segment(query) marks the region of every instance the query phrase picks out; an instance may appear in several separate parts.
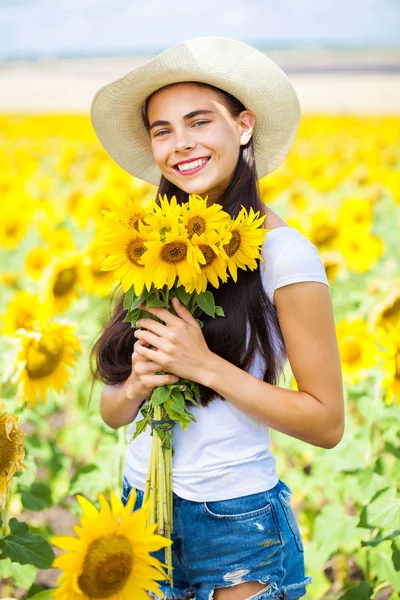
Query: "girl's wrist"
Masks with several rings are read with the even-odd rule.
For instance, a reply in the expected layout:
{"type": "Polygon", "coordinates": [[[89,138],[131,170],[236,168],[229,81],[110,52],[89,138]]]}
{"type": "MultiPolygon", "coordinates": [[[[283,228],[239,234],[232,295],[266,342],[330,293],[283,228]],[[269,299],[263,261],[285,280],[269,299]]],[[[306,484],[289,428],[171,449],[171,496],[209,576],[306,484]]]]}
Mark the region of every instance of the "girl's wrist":
{"type": "Polygon", "coordinates": [[[218,355],[212,352],[210,352],[209,358],[204,365],[204,368],[200,372],[200,377],[198,382],[204,386],[214,389],[213,387],[220,371],[222,358],[218,355]]]}

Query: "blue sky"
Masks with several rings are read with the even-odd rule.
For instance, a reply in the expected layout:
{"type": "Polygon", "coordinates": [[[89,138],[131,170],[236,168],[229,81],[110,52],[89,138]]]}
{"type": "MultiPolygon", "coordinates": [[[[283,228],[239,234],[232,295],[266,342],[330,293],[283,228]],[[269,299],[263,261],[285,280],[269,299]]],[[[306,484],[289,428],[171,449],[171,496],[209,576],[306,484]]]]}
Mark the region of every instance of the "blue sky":
{"type": "Polygon", "coordinates": [[[400,45],[400,0],[0,0],[0,58],[30,55],[41,57],[74,54],[125,53],[131,51],[157,51],[188,38],[203,35],[218,35],[235,38],[250,43],[269,44],[298,42],[309,45],[325,43],[380,45],[400,45]]]}

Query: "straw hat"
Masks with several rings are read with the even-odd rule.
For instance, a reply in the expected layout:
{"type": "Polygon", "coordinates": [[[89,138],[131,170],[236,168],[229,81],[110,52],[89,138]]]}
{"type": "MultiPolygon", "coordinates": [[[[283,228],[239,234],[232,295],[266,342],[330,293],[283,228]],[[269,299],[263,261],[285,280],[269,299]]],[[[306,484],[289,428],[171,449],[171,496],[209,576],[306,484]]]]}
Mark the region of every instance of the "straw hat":
{"type": "Polygon", "coordinates": [[[168,48],[152,59],[138,66],[119,79],[104,86],[95,95],[91,104],[91,121],[96,134],[106,151],[121,167],[134,176],[156,185],[160,182],[161,173],[153,157],[149,135],[142,121],[143,104],[149,95],[162,87],[172,83],[196,81],[210,84],[228,92],[241,101],[246,108],[254,112],[256,119],[253,135],[257,173],[260,178],[271,172],[281,164],[292,146],[300,121],[300,108],[298,98],[288,78],[278,65],[260,51],[242,42],[224,37],[209,36],[190,39],[168,48]]]}

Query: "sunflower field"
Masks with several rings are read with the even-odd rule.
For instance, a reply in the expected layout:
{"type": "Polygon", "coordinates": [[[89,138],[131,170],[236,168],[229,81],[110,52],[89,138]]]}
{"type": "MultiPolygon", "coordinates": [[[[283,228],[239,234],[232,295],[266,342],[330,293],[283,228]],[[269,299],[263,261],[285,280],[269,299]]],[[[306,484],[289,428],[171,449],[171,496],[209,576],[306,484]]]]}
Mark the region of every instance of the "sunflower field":
{"type": "MultiPolygon", "coordinates": [[[[160,568],[149,559],[148,551],[164,541],[146,528],[140,511],[131,515],[133,496],[125,508],[120,502],[125,430],[113,430],[102,422],[99,411],[100,384],[92,386],[89,353],[110,315],[110,297],[116,285],[111,273],[100,269],[104,257],[97,250],[104,209],[115,211],[135,200],[146,203],[156,196],[156,187],[129,176],[108,157],[95,137],[87,115],[18,115],[0,115],[0,329],[0,597],[4,599],[83,600],[90,598],[145,599],[142,589],[158,590],[154,581],[160,568]],[[111,578],[117,560],[120,576],[117,582],[111,578]],[[113,535],[114,544],[105,543],[113,535]]],[[[304,234],[317,247],[330,283],[345,388],[346,420],[344,439],[333,450],[320,449],[275,431],[270,432],[279,475],[293,490],[293,503],[304,541],[306,573],[314,578],[307,591],[306,600],[400,600],[400,201],[400,117],[370,117],[305,115],[295,143],[284,164],[259,182],[262,199],[278,214],[304,234]]],[[[296,386],[288,363],[279,385],[296,386]]]]}

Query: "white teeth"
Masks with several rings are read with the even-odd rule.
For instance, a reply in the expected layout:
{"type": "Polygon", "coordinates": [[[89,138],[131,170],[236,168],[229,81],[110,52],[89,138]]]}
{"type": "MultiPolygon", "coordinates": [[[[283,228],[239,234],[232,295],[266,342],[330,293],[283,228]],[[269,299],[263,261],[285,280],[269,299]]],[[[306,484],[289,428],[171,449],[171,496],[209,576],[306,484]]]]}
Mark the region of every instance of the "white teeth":
{"type": "Polygon", "coordinates": [[[185,171],[193,169],[197,167],[206,163],[208,159],[200,159],[189,163],[185,163],[178,165],[177,166],[180,171],[185,171]]]}

